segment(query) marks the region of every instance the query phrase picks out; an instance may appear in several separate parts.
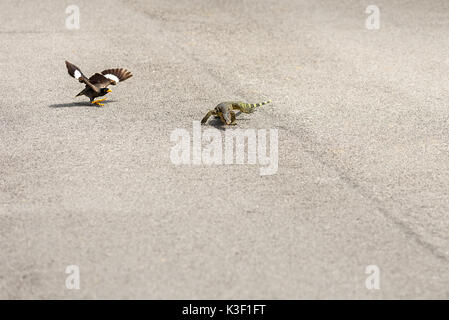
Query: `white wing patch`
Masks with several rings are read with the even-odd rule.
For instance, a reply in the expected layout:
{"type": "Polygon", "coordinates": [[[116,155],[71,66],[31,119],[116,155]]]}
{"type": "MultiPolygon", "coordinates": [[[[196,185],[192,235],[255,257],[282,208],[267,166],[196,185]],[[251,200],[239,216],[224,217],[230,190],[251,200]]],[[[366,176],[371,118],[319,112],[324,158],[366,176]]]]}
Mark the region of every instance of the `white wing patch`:
{"type": "Polygon", "coordinates": [[[74,75],[74,77],[78,80],[81,76],[81,72],[79,70],[75,70],[74,75]]]}
{"type": "Polygon", "coordinates": [[[115,82],[116,83],[120,82],[119,81],[119,78],[116,76],[112,74],[105,74],[104,76],[109,79],[115,82]]]}

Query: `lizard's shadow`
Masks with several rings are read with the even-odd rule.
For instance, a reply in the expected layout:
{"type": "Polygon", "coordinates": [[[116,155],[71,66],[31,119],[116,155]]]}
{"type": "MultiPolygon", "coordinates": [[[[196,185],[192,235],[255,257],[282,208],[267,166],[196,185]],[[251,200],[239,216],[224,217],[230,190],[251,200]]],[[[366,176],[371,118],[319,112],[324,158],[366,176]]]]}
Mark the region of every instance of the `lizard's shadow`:
{"type": "Polygon", "coordinates": [[[220,118],[214,118],[209,121],[209,125],[213,126],[214,127],[219,130],[225,131],[226,129],[226,127],[222,122],[220,118]]]}
{"type": "MultiPolygon", "coordinates": [[[[56,104],[50,105],[47,107],[52,108],[60,108],[79,107],[90,107],[97,108],[98,106],[89,102],[70,102],[72,103],[56,104]]],[[[114,102],[117,102],[114,100],[106,100],[101,102],[101,103],[106,104],[114,102]]]]}

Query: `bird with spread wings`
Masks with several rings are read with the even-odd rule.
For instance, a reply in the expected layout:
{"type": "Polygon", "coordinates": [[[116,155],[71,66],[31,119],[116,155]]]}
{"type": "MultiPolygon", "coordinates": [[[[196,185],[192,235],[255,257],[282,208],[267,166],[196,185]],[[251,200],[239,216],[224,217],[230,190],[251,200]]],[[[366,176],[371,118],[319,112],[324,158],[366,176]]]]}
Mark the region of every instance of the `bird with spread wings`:
{"type": "Polygon", "coordinates": [[[96,73],[88,79],[77,66],[74,65],[67,61],[65,61],[68,71],[69,75],[76,79],[81,83],[83,83],[86,85],[84,89],[75,96],[77,97],[83,95],[87,96],[92,104],[96,104],[98,106],[103,106],[102,101],[106,100],[106,98],[100,99],[95,100],[95,98],[106,95],[108,93],[112,91],[106,87],[110,85],[115,85],[119,82],[125,81],[133,75],[127,70],[122,68],[110,69],[105,70],[100,73],[96,73]]]}

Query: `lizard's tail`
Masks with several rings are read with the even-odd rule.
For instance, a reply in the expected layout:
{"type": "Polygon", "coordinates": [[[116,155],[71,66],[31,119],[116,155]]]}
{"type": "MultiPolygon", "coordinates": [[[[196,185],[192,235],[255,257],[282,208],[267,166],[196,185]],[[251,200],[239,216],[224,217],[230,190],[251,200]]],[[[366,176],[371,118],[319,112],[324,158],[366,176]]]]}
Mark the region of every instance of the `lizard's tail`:
{"type": "Polygon", "coordinates": [[[266,104],[271,103],[271,100],[267,100],[269,101],[266,101],[254,104],[250,104],[251,107],[254,108],[259,107],[266,104]]]}

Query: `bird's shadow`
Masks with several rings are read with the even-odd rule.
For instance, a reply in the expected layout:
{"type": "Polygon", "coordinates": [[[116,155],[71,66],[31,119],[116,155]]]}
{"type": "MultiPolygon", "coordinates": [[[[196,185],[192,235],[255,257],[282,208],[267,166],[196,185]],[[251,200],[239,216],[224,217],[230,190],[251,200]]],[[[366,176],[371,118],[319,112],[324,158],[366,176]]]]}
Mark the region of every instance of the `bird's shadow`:
{"type": "MultiPolygon", "coordinates": [[[[58,104],[54,104],[47,107],[52,108],[61,108],[80,107],[90,107],[97,108],[98,106],[89,102],[72,102],[70,103],[58,104]]],[[[106,104],[116,102],[115,100],[105,100],[100,103],[106,104]]]]}

